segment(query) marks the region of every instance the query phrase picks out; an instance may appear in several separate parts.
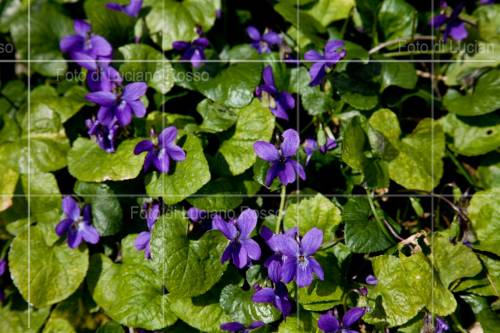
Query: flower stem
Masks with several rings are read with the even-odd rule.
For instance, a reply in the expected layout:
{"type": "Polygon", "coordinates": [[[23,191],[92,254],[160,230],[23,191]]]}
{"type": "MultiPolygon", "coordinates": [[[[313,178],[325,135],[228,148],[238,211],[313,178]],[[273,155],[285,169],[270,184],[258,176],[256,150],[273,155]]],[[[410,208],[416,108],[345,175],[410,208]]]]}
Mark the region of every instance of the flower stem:
{"type": "Polygon", "coordinates": [[[471,186],[477,187],[474,180],[471,176],[456,157],[453,152],[452,152],[448,149],[446,149],[446,154],[457,168],[459,173],[461,173],[471,186]]]}
{"type": "Polygon", "coordinates": [[[276,234],[280,232],[281,222],[282,218],[283,218],[285,202],[286,198],[286,185],[282,185],[281,190],[280,200],[280,204],[278,214],[278,216],[275,227],[275,232],[276,234]]]}
{"type": "Polygon", "coordinates": [[[368,189],[367,192],[367,196],[369,203],[370,207],[380,229],[382,229],[383,232],[388,239],[392,239],[393,237],[388,231],[384,223],[379,216],[376,211],[376,210],[372,197],[371,193],[368,192],[368,189]]]}

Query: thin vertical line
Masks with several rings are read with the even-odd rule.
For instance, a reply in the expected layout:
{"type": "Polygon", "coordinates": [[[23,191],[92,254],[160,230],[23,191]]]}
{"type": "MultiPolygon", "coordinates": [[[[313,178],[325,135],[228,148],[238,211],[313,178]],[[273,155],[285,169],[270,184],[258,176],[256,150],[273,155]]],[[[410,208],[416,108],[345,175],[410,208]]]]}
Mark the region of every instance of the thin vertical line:
{"type": "MultiPolygon", "coordinates": [[[[165,257],[166,253],[165,244],[165,227],[162,222],[162,239],[161,243],[163,248],[163,256],[161,265],[162,267],[162,283],[163,289],[166,289],[164,283],[165,285],[165,257]]],[[[161,110],[162,126],[161,130],[165,129],[165,106],[164,97],[160,100],[162,101],[161,110]]],[[[162,311],[163,323],[167,322],[166,321],[165,314],[165,295],[163,295],[162,300],[162,311]]],[[[165,191],[165,180],[163,175],[161,183],[161,190],[162,198],[165,191]]],[[[162,37],[162,51],[165,50],[165,39],[162,31],[161,39],[162,37]]],[[[166,9],[165,5],[165,1],[162,1],[162,15],[165,15],[165,11],[166,9]]],[[[164,95],[162,93],[162,98],[164,95]]],[[[157,133],[158,135],[161,133],[157,133]]],[[[164,206],[159,206],[162,207],[164,206]]]]}
{"type": "MultiPolygon", "coordinates": [[[[299,75],[300,67],[300,11],[299,7],[300,5],[300,0],[296,0],[296,10],[297,30],[296,34],[297,50],[297,55],[296,59],[297,61],[296,65],[297,75],[299,75]]],[[[297,122],[296,127],[300,137],[301,128],[300,127],[300,88],[299,79],[297,79],[296,84],[297,97],[296,108],[296,120],[297,122]]],[[[300,214],[298,214],[299,206],[299,200],[298,195],[300,191],[300,178],[297,174],[297,191],[295,192],[296,198],[296,205],[297,227],[300,235],[300,214]]],[[[299,289],[296,283],[296,295],[297,317],[296,328],[299,329],[300,325],[299,289]]],[[[298,150],[296,157],[298,160],[298,150]]],[[[298,276],[298,270],[295,275],[298,276]]]]}
{"type": "Polygon", "coordinates": [[[28,3],[28,34],[27,43],[28,41],[27,50],[28,50],[27,55],[28,60],[27,69],[28,107],[28,157],[27,162],[28,170],[27,177],[28,187],[27,208],[28,218],[27,223],[28,247],[27,256],[28,264],[27,262],[28,272],[27,271],[28,279],[28,288],[27,292],[28,312],[28,329],[31,329],[31,269],[30,265],[31,247],[31,233],[30,229],[31,215],[31,79],[30,81],[31,69],[30,55],[31,53],[31,0],[28,3]]]}
{"type": "MultiPolygon", "coordinates": [[[[436,186],[435,181],[434,158],[434,128],[435,106],[434,88],[435,86],[435,68],[434,64],[435,52],[434,46],[435,40],[435,30],[433,26],[431,30],[432,37],[431,44],[431,87],[431,141],[431,187],[432,185],[431,194],[431,246],[432,252],[434,249],[434,242],[435,212],[434,187],[436,186]]],[[[434,269],[431,268],[432,279],[431,284],[431,300],[432,324],[434,328],[434,281],[435,277],[434,273],[434,269]]],[[[434,8],[435,0],[431,0],[431,11],[433,14],[434,8]]]]}

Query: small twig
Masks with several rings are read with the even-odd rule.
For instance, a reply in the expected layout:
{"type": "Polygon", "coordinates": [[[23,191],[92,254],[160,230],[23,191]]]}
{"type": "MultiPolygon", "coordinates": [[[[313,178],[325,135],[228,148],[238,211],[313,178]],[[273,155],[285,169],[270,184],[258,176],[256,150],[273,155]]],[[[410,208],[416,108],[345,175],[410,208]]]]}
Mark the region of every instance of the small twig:
{"type": "Polygon", "coordinates": [[[284,208],[286,197],[286,185],[282,185],[280,199],[280,204],[279,208],[277,222],[276,220],[275,232],[277,235],[280,231],[281,221],[283,217],[284,213],[284,208]]]}
{"type": "Polygon", "coordinates": [[[407,44],[410,42],[417,41],[415,40],[431,41],[435,40],[435,36],[411,36],[413,37],[408,37],[400,38],[384,42],[379,44],[368,51],[369,55],[376,53],[381,50],[387,47],[400,44],[402,43],[407,44]]]}
{"type": "MultiPolygon", "coordinates": [[[[416,73],[417,75],[423,78],[427,78],[432,79],[433,77],[431,73],[425,71],[419,70],[417,68],[416,73]]],[[[434,75],[434,79],[441,81],[445,81],[447,80],[447,76],[439,75],[434,75]]]]}
{"type": "Polygon", "coordinates": [[[394,237],[400,241],[404,241],[405,240],[396,233],[396,232],[388,222],[386,219],[383,219],[383,221],[385,225],[390,232],[394,237]]]}

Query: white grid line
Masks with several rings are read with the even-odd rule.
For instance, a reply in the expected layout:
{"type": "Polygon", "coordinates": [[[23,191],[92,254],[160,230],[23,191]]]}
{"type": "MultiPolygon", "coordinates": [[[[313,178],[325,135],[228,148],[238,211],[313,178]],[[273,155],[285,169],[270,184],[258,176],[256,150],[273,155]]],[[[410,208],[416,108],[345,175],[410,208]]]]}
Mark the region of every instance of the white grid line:
{"type": "MultiPolygon", "coordinates": [[[[351,59],[347,60],[340,60],[336,63],[360,63],[364,64],[373,63],[458,63],[462,64],[467,63],[488,63],[497,64],[500,59],[464,59],[460,60],[448,59],[365,59],[351,59]]],[[[319,63],[323,61],[319,61],[300,59],[282,59],[278,60],[274,59],[265,60],[255,59],[236,59],[224,60],[206,59],[204,63],[222,63],[226,64],[233,63],[260,63],[264,64],[273,63],[303,64],[308,63],[319,63]]],[[[76,61],[68,59],[68,60],[55,59],[51,60],[25,59],[0,59],[0,63],[73,63],[77,64],[76,61]]],[[[111,60],[111,63],[190,63],[190,60],[174,59],[171,60],[167,59],[163,60],[139,59],[130,60],[120,59],[111,60]]],[[[89,61],[81,60],[78,63],[84,63],[89,61]]]]}
{"type": "MultiPolygon", "coordinates": [[[[248,194],[228,193],[214,194],[177,194],[161,193],[158,195],[162,197],[181,198],[208,197],[242,197],[246,198],[265,197],[280,197],[280,194],[276,193],[248,194]]],[[[399,194],[396,193],[392,194],[377,195],[374,197],[385,198],[409,198],[413,197],[420,198],[440,197],[455,198],[456,196],[452,194],[440,194],[436,193],[432,194],[424,194],[420,193],[410,194],[399,194]]],[[[326,197],[366,197],[368,194],[361,194],[323,193],[319,192],[314,194],[300,193],[291,193],[288,195],[292,195],[302,198],[315,197],[318,193],[326,197]]],[[[130,197],[136,198],[141,197],[151,197],[151,195],[143,193],[139,194],[113,194],[105,195],[87,194],[83,193],[78,196],[83,197],[109,197],[111,196],[120,198],[121,197],[125,198],[130,197]]],[[[46,193],[44,194],[31,194],[29,197],[33,198],[38,197],[50,197],[70,195],[74,195],[74,193],[46,193]]],[[[486,193],[481,193],[463,194],[463,198],[472,198],[473,196],[477,197],[496,198],[497,195],[486,193]]],[[[19,194],[9,195],[11,194],[0,194],[0,197],[13,197],[28,198],[27,195],[19,194]]]]}
{"type": "Polygon", "coordinates": [[[28,60],[29,60],[27,68],[28,73],[27,77],[28,85],[27,83],[28,91],[28,162],[28,198],[27,203],[28,217],[27,224],[28,246],[28,273],[27,271],[28,279],[28,289],[27,293],[28,313],[28,329],[31,329],[31,307],[30,303],[31,297],[31,268],[30,264],[31,254],[31,232],[30,228],[31,214],[31,0],[28,3],[28,36],[27,40],[28,60]]]}
{"type": "MultiPolygon", "coordinates": [[[[430,62],[431,70],[431,117],[432,121],[431,126],[431,173],[432,185],[431,194],[434,194],[435,183],[434,152],[434,140],[435,138],[434,133],[435,111],[435,104],[434,89],[436,81],[435,74],[435,62],[430,62]]],[[[434,195],[431,198],[431,251],[434,251],[434,230],[435,226],[434,222],[435,218],[435,210],[434,203],[435,205],[434,195]]],[[[431,266],[431,272],[432,276],[431,281],[431,311],[434,315],[434,284],[435,279],[434,270],[431,266]]],[[[431,31],[433,39],[434,40],[430,42],[434,45],[435,33],[435,29],[431,26],[431,31]]],[[[435,60],[435,51],[433,46],[430,59],[435,60]]],[[[435,0],[431,0],[431,13],[434,9],[435,0]]],[[[432,314],[433,322],[432,328],[434,326],[434,316],[432,314]]]]}
{"type": "MultiPolygon", "coordinates": [[[[297,53],[297,60],[301,59],[300,58],[300,13],[299,8],[300,4],[300,0],[296,0],[296,14],[297,26],[296,31],[297,53]]],[[[296,87],[297,92],[296,113],[297,125],[296,123],[297,131],[300,135],[301,132],[300,123],[300,101],[299,99],[301,95],[300,92],[300,80],[297,80],[296,87]]],[[[299,331],[300,317],[300,306],[298,287],[295,283],[296,298],[297,318],[296,327],[299,331]]],[[[299,205],[295,205],[296,207],[296,214],[297,218],[296,225],[297,229],[300,230],[300,222],[299,205]]],[[[295,196],[297,203],[299,199],[297,195],[300,191],[300,178],[297,174],[297,191],[295,196]]],[[[296,62],[297,75],[300,75],[299,72],[301,61],[296,62]]],[[[296,276],[298,276],[298,266],[297,264],[296,276]]],[[[298,150],[296,157],[298,160],[298,150]]],[[[288,207],[285,206],[285,212],[288,207]]]]}

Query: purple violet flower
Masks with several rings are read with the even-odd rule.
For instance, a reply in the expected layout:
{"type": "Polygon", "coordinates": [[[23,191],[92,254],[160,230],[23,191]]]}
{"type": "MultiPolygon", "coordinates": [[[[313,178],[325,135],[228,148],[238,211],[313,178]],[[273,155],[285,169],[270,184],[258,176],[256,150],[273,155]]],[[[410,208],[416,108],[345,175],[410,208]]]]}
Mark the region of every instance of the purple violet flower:
{"type": "Polygon", "coordinates": [[[304,56],[305,60],[311,61],[313,63],[309,71],[311,79],[310,86],[314,86],[319,85],[330,69],[337,63],[346,56],[346,51],[344,48],[344,42],[341,40],[329,40],[324,49],[324,54],[321,54],[315,50],[311,50],[306,52],[304,56]]]}
{"type": "Polygon", "coordinates": [[[88,243],[93,244],[97,244],[99,241],[99,234],[95,228],[91,224],[91,208],[88,204],[83,207],[83,214],[77,201],[72,196],[65,196],[62,202],[62,208],[66,217],[58,223],[55,230],[58,236],[62,237],[63,235],[67,235],[67,242],[70,248],[77,248],[83,240],[88,243]]]}
{"type": "Polygon", "coordinates": [[[261,250],[259,246],[250,236],[256,225],[257,221],[257,215],[255,211],[251,209],[245,209],[236,220],[225,221],[218,215],[214,216],[212,228],[220,231],[230,242],[226,248],[221,258],[221,262],[223,263],[231,259],[234,265],[240,269],[246,266],[252,260],[258,260],[261,255],[261,250]]]}
{"type": "Polygon", "coordinates": [[[137,251],[144,251],[144,256],[147,260],[151,257],[150,244],[151,230],[147,231],[144,231],[139,233],[135,240],[135,241],[134,245],[137,251]]]}
{"type": "Polygon", "coordinates": [[[358,331],[351,329],[351,326],[361,319],[366,312],[365,308],[355,307],[347,311],[344,315],[340,324],[339,320],[333,315],[332,310],[326,313],[321,315],[318,321],[318,327],[325,333],[358,333],[358,331]]]}
{"type": "Polygon", "coordinates": [[[255,321],[250,324],[250,325],[246,326],[240,323],[236,322],[231,322],[225,323],[220,325],[220,328],[225,331],[231,332],[244,333],[248,333],[253,330],[261,327],[265,325],[263,322],[259,321],[255,321]]]}
{"type": "Polygon", "coordinates": [[[442,318],[440,317],[436,317],[436,326],[435,324],[436,333],[442,333],[448,331],[450,327],[449,326],[447,322],[442,318]]]}
{"type": "Polygon", "coordinates": [[[123,88],[123,92],[119,93],[105,91],[91,92],[86,95],[86,99],[101,106],[97,116],[100,122],[105,125],[111,125],[116,119],[122,127],[129,125],[131,123],[133,113],[137,118],[142,118],[146,113],[146,109],[140,98],[145,95],[147,88],[147,84],[143,82],[135,82],[127,85],[123,88]]]}
{"type": "Polygon", "coordinates": [[[495,2],[495,0],[480,0],[480,4],[483,5],[487,5],[494,4],[495,2]]]}
{"type": "Polygon", "coordinates": [[[335,139],[335,138],[328,137],[325,144],[319,147],[317,141],[313,139],[309,138],[304,141],[303,147],[306,154],[306,165],[308,164],[314,152],[318,150],[323,154],[324,154],[328,151],[333,149],[337,147],[337,143],[335,139]]]}
{"type": "Polygon", "coordinates": [[[124,5],[117,3],[110,3],[106,4],[106,8],[112,10],[121,12],[131,17],[137,17],[142,7],[143,1],[144,0],[130,0],[130,2],[128,5],[124,5]]]}
{"type": "Polygon", "coordinates": [[[3,259],[1,260],[0,261],[0,276],[2,276],[7,270],[7,260],[3,259]]]}
{"type": "Polygon", "coordinates": [[[146,220],[148,228],[151,230],[159,217],[161,214],[161,207],[162,207],[161,203],[157,200],[152,200],[154,201],[144,203],[143,205],[143,209],[145,212],[146,216],[146,220]]]}
{"type": "Polygon", "coordinates": [[[281,282],[281,270],[282,266],[285,256],[280,252],[279,245],[279,238],[283,236],[293,239],[297,238],[298,231],[297,227],[292,228],[287,230],[284,234],[274,234],[270,229],[265,226],[263,226],[260,233],[261,237],[265,240],[270,249],[275,253],[270,256],[265,260],[264,265],[267,269],[269,279],[275,283],[281,282]]]}
{"type": "Polygon", "coordinates": [[[280,282],[275,284],[274,288],[268,288],[270,287],[263,288],[255,292],[255,293],[252,297],[252,301],[259,303],[271,303],[282,313],[284,318],[290,315],[292,310],[292,303],[290,299],[286,285],[280,282]]]}
{"type": "Polygon", "coordinates": [[[378,280],[375,276],[370,274],[370,275],[367,276],[365,280],[366,284],[371,285],[376,285],[378,282],[378,280]]]}
{"type": "Polygon", "coordinates": [[[281,119],[288,120],[287,110],[292,110],[295,106],[295,100],[293,96],[289,93],[285,91],[279,92],[275,84],[275,83],[271,66],[266,66],[263,71],[263,78],[264,84],[256,88],[256,96],[262,99],[267,102],[271,111],[276,117],[281,119]]]}
{"type": "Polygon", "coordinates": [[[144,171],[148,171],[153,166],[159,173],[168,173],[170,169],[170,159],[179,162],[185,160],[186,154],[183,149],[176,144],[177,130],[175,126],[171,126],[164,129],[157,138],[157,143],[150,140],[143,140],[137,144],[133,153],[137,155],[147,151],[147,154],[144,163],[144,171]]]}
{"type": "Polygon", "coordinates": [[[136,250],[140,251],[144,251],[144,255],[146,259],[151,258],[150,243],[151,233],[156,222],[161,213],[161,202],[154,200],[153,201],[144,203],[143,208],[145,212],[148,231],[144,231],[138,234],[136,238],[134,243],[136,250]]]}
{"type": "Polygon", "coordinates": [[[252,46],[256,49],[259,54],[266,53],[271,53],[271,47],[281,45],[282,39],[278,33],[270,31],[263,34],[263,35],[253,26],[249,26],[246,30],[248,35],[252,41],[252,46]]]}
{"type": "Polygon", "coordinates": [[[116,151],[116,139],[121,129],[120,129],[119,125],[115,122],[107,126],[104,125],[97,120],[93,119],[86,119],[85,123],[88,129],[89,136],[93,138],[97,143],[101,149],[108,153],[112,153],[116,151]]]}
{"type": "Polygon", "coordinates": [[[313,279],[313,273],[317,275],[320,280],[324,280],[324,272],[320,265],[313,256],[316,251],[320,248],[323,240],[323,232],[317,228],[312,228],[300,239],[293,239],[290,237],[284,236],[280,236],[278,240],[278,246],[280,251],[285,256],[281,270],[282,280],[285,283],[290,283],[295,277],[298,287],[304,287],[310,285],[313,279]]]}
{"type": "MultiPolygon", "coordinates": [[[[445,25],[445,28],[443,34],[443,38],[444,42],[447,42],[449,36],[456,41],[460,41],[464,39],[468,36],[468,32],[463,21],[458,17],[465,6],[465,2],[460,2],[453,10],[449,17],[444,13],[439,14],[435,16],[430,20],[429,24],[434,28],[438,28],[445,25]]],[[[441,1],[441,6],[442,10],[447,10],[448,5],[445,1],[441,1]]]]}
{"type": "Polygon", "coordinates": [[[199,209],[195,207],[192,207],[187,210],[187,215],[190,221],[195,223],[199,222],[206,217],[207,213],[206,211],[199,209]]]}
{"type": "Polygon", "coordinates": [[[274,179],[278,177],[281,183],[285,185],[295,182],[297,175],[302,179],[305,180],[305,172],[301,164],[291,158],[295,155],[300,144],[300,140],[298,132],[292,129],[287,129],[282,135],[282,142],[278,148],[270,143],[262,141],[257,141],[254,145],[254,150],[257,156],[262,159],[271,163],[271,165],[267,173],[265,181],[265,185],[269,187],[274,179]]]}
{"type": "Polygon", "coordinates": [[[191,42],[183,41],[175,41],[172,45],[175,50],[182,52],[181,59],[185,60],[189,60],[194,68],[199,68],[203,64],[203,60],[206,60],[204,50],[209,46],[209,42],[207,38],[201,37],[196,39],[191,42]]]}
{"type": "Polygon", "coordinates": [[[101,64],[99,63],[95,70],[90,70],[87,74],[86,80],[88,86],[91,91],[110,91],[108,92],[116,91],[122,84],[123,80],[119,72],[113,67],[106,64],[101,64]]]}
{"type": "MultiPolygon", "coordinates": [[[[0,278],[7,270],[7,260],[3,259],[1,260],[0,261],[0,278]]],[[[0,303],[3,303],[5,300],[5,294],[3,290],[3,289],[0,288],[0,303]]]]}
{"type": "Polygon", "coordinates": [[[108,41],[104,37],[91,33],[91,25],[82,20],[74,20],[74,30],[76,34],[63,37],[61,40],[59,46],[63,53],[68,53],[71,59],[76,61],[81,66],[89,70],[96,70],[98,61],[107,63],[111,60],[112,52],[112,47],[108,41]]]}

